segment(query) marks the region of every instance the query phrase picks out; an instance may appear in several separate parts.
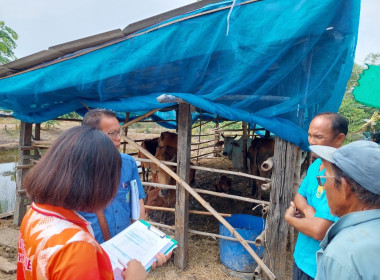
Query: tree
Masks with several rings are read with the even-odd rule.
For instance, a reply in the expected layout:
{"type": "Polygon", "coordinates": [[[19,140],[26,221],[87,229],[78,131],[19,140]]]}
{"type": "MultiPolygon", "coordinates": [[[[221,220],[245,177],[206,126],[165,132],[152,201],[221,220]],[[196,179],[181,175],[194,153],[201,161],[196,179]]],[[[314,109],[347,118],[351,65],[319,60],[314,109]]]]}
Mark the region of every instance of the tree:
{"type": "MultiPolygon", "coordinates": [[[[370,119],[374,112],[379,110],[378,109],[366,106],[357,102],[354,97],[352,93],[354,89],[358,84],[358,80],[361,74],[366,67],[361,66],[357,64],[354,64],[352,74],[347,84],[345,95],[343,99],[340,107],[338,113],[345,117],[349,123],[349,129],[347,137],[347,142],[363,139],[363,131],[362,126],[366,123],[365,119],[370,119]]],[[[373,65],[380,65],[380,54],[376,53],[371,53],[365,57],[365,62],[373,65]]],[[[380,123],[376,124],[376,129],[379,129],[380,123]]]]}
{"type": "Polygon", "coordinates": [[[10,62],[16,59],[17,59],[13,51],[15,49],[17,45],[14,41],[18,39],[18,34],[12,29],[6,26],[4,22],[5,21],[0,21],[0,65],[2,65],[10,62]]]}

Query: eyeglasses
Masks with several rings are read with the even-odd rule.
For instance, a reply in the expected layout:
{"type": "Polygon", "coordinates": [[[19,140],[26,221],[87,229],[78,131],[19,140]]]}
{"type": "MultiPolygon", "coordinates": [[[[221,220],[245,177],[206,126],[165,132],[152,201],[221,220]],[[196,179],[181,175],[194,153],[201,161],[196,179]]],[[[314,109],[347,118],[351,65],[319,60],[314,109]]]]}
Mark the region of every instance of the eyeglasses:
{"type": "Polygon", "coordinates": [[[107,135],[112,139],[118,139],[116,138],[121,137],[122,131],[120,130],[118,131],[108,132],[107,135]]]}
{"type": "Polygon", "coordinates": [[[326,178],[335,178],[335,176],[316,176],[319,186],[324,186],[324,185],[326,182],[326,178]]]}

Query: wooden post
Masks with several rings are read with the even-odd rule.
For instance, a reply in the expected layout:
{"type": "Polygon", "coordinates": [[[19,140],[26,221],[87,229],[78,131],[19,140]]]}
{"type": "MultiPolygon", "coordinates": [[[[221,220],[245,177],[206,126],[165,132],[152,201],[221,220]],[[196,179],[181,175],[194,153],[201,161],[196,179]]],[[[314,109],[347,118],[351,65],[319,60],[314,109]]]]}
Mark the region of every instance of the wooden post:
{"type": "MultiPolygon", "coordinates": [[[[28,170],[29,169],[16,169],[16,197],[14,213],[14,225],[20,226],[23,218],[26,213],[28,200],[23,186],[24,178],[28,170]]],[[[30,123],[21,122],[20,127],[20,134],[18,156],[18,161],[17,165],[26,165],[30,164],[30,150],[23,150],[19,147],[31,146],[32,130],[32,124],[30,123]]]]}
{"type": "Polygon", "coordinates": [[[284,218],[285,212],[289,205],[292,198],[294,177],[294,173],[296,157],[296,146],[286,141],[276,137],[273,160],[274,164],[272,175],[269,212],[267,217],[266,226],[266,230],[267,234],[266,239],[266,249],[264,253],[264,262],[274,274],[277,279],[285,279],[286,261],[287,256],[286,252],[288,239],[289,227],[284,218]]]}
{"type": "MultiPolygon", "coordinates": [[[[214,146],[219,142],[220,136],[220,132],[218,131],[219,125],[219,117],[217,116],[215,124],[215,133],[214,142],[214,146]]],[[[213,150],[214,154],[214,157],[217,157],[219,154],[219,147],[217,148],[214,147],[214,152],[213,150]],[[215,150],[218,149],[218,151],[215,150]]]]}
{"type": "MultiPolygon", "coordinates": [[[[175,255],[174,262],[178,268],[183,269],[186,267],[188,260],[188,229],[189,207],[189,193],[177,183],[175,213],[175,238],[178,242],[178,247],[175,255]]],[[[180,103],[178,111],[178,141],[177,164],[178,164],[177,173],[185,182],[189,183],[190,165],[191,132],[192,127],[190,109],[190,105],[185,103],[180,103]]]]}
{"type": "Polygon", "coordinates": [[[247,166],[247,133],[247,124],[246,122],[242,122],[242,126],[243,134],[242,139],[243,137],[243,147],[242,152],[243,150],[243,172],[247,172],[248,167],[247,166]]]}
{"type": "Polygon", "coordinates": [[[199,161],[200,145],[201,141],[202,127],[202,114],[200,110],[199,114],[200,114],[199,122],[200,120],[199,129],[198,142],[197,149],[198,147],[197,155],[198,157],[196,159],[197,165],[199,161]]]}
{"type": "Polygon", "coordinates": [[[35,123],[35,134],[34,139],[37,140],[41,140],[40,135],[41,128],[41,124],[39,123],[35,123]]]}
{"type": "MultiPolygon", "coordinates": [[[[129,112],[127,113],[126,114],[126,115],[124,123],[125,124],[129,122],[129,118],[130,114],[129,112]]],[[[124,129],[124,135],[127,136],[128,136],[128,127],[130,126],[126,126],[122,129],[124,129]]],[[[123,146],[123,152],[125,155],[126,151],[126,143],[124,143],[123,146]]]]}

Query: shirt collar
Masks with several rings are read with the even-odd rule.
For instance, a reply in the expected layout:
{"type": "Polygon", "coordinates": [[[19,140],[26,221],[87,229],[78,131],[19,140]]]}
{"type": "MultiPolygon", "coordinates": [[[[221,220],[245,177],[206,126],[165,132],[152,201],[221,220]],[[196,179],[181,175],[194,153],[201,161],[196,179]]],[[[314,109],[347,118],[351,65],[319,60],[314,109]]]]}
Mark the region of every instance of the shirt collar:
{"type": "Polygon", "coordinates": [[[88,227],[89,223],[81,217],[75,212],[71,210],[66,209],[62,207],[45,204],[32,203],[31,208],[36,211],[44,215],[48,216],[52,216],[69,221],[82,227],[88,227]]]}

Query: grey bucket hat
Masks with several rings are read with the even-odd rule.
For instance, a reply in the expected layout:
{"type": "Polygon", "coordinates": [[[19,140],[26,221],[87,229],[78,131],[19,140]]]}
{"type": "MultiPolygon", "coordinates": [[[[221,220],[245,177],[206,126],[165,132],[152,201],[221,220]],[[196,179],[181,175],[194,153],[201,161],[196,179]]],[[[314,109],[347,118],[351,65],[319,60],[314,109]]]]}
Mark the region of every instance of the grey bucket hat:
{"type": "Polygon", "coordinates": [[[375,194],[380,195],[380,149],[379,145],[371,141],[356,141],[337,149],[329,146],[311,145],[309,149],[323,159],[333,163],[352,179],[362,186],[362,187],[375,194]]]}

